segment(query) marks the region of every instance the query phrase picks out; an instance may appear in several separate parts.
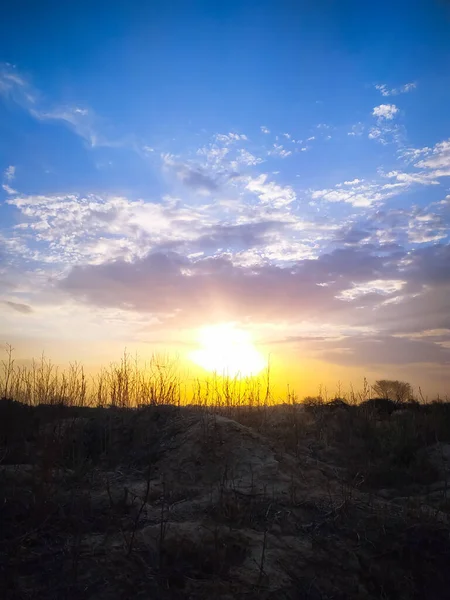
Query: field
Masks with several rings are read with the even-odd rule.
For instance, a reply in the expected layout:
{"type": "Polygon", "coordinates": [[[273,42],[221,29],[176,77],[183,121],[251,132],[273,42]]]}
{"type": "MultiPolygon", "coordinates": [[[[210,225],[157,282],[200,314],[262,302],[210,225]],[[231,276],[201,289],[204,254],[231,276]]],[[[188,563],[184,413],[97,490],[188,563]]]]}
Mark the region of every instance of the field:
{"type": "Polygon", "coordinates": [[[123,361],[92,388],[78,365],[63,375],[45,361],[28,368],[17,368],[12,359],[5,360],[0,405],[0,585],[5,599],[114,599],[118,598],[239,599],[447,598],[450,587],[450,495],[450,402],[371,398],[370,388],[346,398],[308,398],[301,402],[291,395],[285,403],[274,404],[269,387],[245,382],[200,383],[191,405],[180,403],[180,384],[168,367],[144,376],[123,361]]]}

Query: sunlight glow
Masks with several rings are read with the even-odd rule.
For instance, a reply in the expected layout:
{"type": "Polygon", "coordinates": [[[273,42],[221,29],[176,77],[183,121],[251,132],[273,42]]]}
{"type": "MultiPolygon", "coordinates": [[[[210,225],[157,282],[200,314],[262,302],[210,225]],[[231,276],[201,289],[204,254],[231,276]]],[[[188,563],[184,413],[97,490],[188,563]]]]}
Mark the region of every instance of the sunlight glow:
{"type": "Polygon", "coordinates": [[[255,347],[249,333],[235,327],[231,324],[221,324],[202,328],[199,332],[198,341],[200,348],[188,354],[191,361],[208,371],[228,377],[240,378],[256,376],[267,366],[267,362],[262,355],[255,347]]]}

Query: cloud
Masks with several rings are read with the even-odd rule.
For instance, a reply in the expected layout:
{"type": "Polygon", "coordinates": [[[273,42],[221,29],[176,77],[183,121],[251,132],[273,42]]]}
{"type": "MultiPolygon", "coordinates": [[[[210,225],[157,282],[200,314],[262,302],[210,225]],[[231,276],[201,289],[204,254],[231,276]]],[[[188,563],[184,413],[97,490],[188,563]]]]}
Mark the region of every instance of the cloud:
{"type": "Polygon", "coordinates": [[[82,108],[77,106],[63,106],[50,110],[43,110],[31,108],[30,113],[37,119],[41,121],[60,121],[67,125],[78,135],[88,141],[91,147],[106,146],[115,146],[117,143],[109,141],[99,134],[95,125],[96,117],[92,111],[86,108],[82,108]]]}
{"type": "Polygon", "coordinates": [[[30,86],[26,80],[17,70],[15,66],[8,63],[0,63],[0,94],[20,103],[26,102],[31,103],[35,100],[30,91],[30,86]]]}
{"type": "Polygon", "coordinates": [[[14,189],[8,184],[14,180],[16,171],[16,166],[10,165],[4,170],[3,177],[4,183],[2,184],[2,188],[7,194],[12,195],[17,194],[17,190],[14,189]]]}
{"type": "MultiPolygon", "coordinates": [[[[358,352],[381,364],[385,359],[382,346],[398,333],[450,328],[450,308],[448,304],[450,289],[450,249],[441,236],[448,228],[448,205],[439,203],[427,208],[389,209],[372,210],[362,217],[353,215],[346,225],[342,213],[334,219],[309,222],[291,211],[297,195],[291,187],[276,184],[264,175],[240,180],[238,194],[245,190],[251,201],[223,205],[213,202],[190,206],[175,197],[166,197],[160,204],[115,197],[80,196],[22,197],[7,200],[25,219],[17,223],[28,227],[14,229],[15,257],[20,243],[29,244],[24,255],[29,260],[51,260],[60,275],[51,283],[43,276],[39,286],[32,284],[31,289],[43,290],[48,305],[69,302],[109,311],[124,311],[143,315],[169,329],[196,326],[208,320],[231,318],[255,323],[284,322],[293,332],[296,323],[308,321],[313,333],[320,330],[324,316],[337,331],[361,331],[357,340],[347,333],[341,341],[317,340],[310,350],[326,360],[339,362],[358,352]],[[365,338],[383,340],[373,344],[380,349],[369,351],[365,338]]],[[[411,184],[388,177],[388,183],[349,178],[330,190],[344,194],[363,195],[372,202],[375,197],[380,202],[411,184]]],[[[412,347],[418,341],[404,338],[402,342],[409,356],[422,360],[427,350],[443,362],[443,344],[450,340],[445,337],[412,347]]],[[[33,307],[43,301],[33,297],[33,307]]]]}
{"type": "Polygon", "coordinates": [[[416,183],[423,185],[434,185],[439,183],[434,177],[433,173],[428,173],[424,172],[418,173],[408,173],[396,171],[390,171],[385,177],[391,178],[395,178],[399,182],[410,184],[416,183]]]}
{"type": "Polygon", "coordinates": [[[12,195],[16,194],[18,193],[16,189],[13,188],[7,184],[3,184],[2,187],[2,188],[7,194],[12,195]]]}
{"type": "Polygon", "coordinates": [[[416,89],[417,85],[416,83],[412,82],[411,83],[407,83],[397,88],[390,88],[385,84],[376,84],[375,87],[379,92],[380,90],[381,95],[386,97],[398,95],[403,93],[407,93],[416,89]]]}
{"type": "Polygon", "coordinates": [[[268,174],[262,174],[254,178],[249,178],[246,187],[247,190],[257,195],[260,200],[263,204],[268,204],[276,208],[287,206],[296,200],[296,195],[292,187],[288,186],[283,187],[273,182],[268,181],[268,174]]]}
{"type": "Polygon", "coordinates": [[[236,161],[239,163],[244,164],[248,166],[254,166],[263,162],[265,161],[261,158],[255,156],[246,150],[244,149],[240,149],[237,156],[236,161]]]}
{"type": "Polygon", "coordinates": [[[145,254],[155,247],[166,244],[187,242],[202,235],[204,228],[216,225],[220,219],[220,209],[207,205],[196,208],[186,205],[179,200],[168,196],[158,203],[146,202],[142,200],[133,201],[123,197],[86,195],[20,196],[8,200],[9,204],[18,211],[17,224],[11,232],[8,239],[16,245],[13,252],[29,260],[37,260],[47,263],[70,264],[103,262],[120,256],[130,260],[145,254]]]}
{"type": "Polygon", "coordinates": [[[342,300],[351,301],[368,294],[377,294],[389,296],[400,291],[404,287],[405,282],[401,280],[373,280],[365,282],[362,284],[352,284],[351,288],[343,290],[337,297],[342,300]]]}
{"type": "Polygon", "coordinates": [[[351,336],[341,341],[317,342],[311,343],[322,358],[334,363],[350,366],[367,366],[371,367],[391,365],[407,365],[425,363],[432,363],[447,366],[450,362],[450,351],[433,342],[427,341],[404,339],[400,339],[387,335],[373,335],[371,336],[351,336]],[[338,352],[342,348],[346,348],[346,352],[338,352]]]}
{"type": "Polygon", "coordinates": [[[265,246],[265,250],[272,239],[278,239],[279,236],[286,227],[286,223],[282,221],[270,220],[257,221],[259,222],[228,225],[218,224],[212,227],[207,227],[205,233],[201,234],[196,240],[191,240],[189,244],[190,251],[213,252],[218,252],[228,251],[234,253],[244,250],[248,250],[260,246],[265,246]]]}
{"type": "Polygon", "coordinates": [[[162,157],[164,166],[172,170],[183,184],[192,189],[204,193],[210,193],[216,191],[219,187],[219,182],[212,176],[206,173],[200,168],[197,166],[186,163],[177,162],[173,156],[169,154],[163,154],[162,157]]]}
{"type": "Polygon", "coordinates": [[[15,177],[16,167],[12,165],[11,165],[7,167],[4,172],[4,178],[5,180],[10,182],[14,180],[15,177]]]}
{"type": "Polygon", "coordinates": [[[383,104],[373,108],[372,115],[377,118],[377,124],[369,130],[368,138],[376,141],[384,145],[391,143],[395,143],[401,146],[404,135],[404,130],[400,125],[391,123],[399,113],[399,109],[393,104],[383,104]]]}
{"type": "Polygon", "coordinates": [[[394,208],[386,209],[384,207],[365,219],[361,219],[355,227],[356,231],[363,230],[369,233],[365,240],[369,243],[395,243],[407,246],[411,245],[428,244],[449,238],[450,215],[446,213],[446,208],[445,204],[436,203],[434,213],[431,206],[427,207],[412,206],[408,209],[394,208]]]}
{"type": "Polygon", "coordinates": [[[401,158],[408,164],[414,163],[414,167],[422,170],[419,172],[414,172],[407,174],[395,171],[391,172],[398,178],[400,176],[404,178],[413,178],[418,182],[425,184],[437,184],[440,178],[450,176],[450,139],[436,143],[432,148],[427,146],[419,149],[409,148],[400,154],[401,158]]]}
{"type": "Polygon", "coordinates": [[[422,156],[431,153],[431,147],[425,147],[420,149],[413,148],[409,148],[403,149],[399,152],[399,156],[408,164],[413,162],[422,156]]]}
{"type": "Polygon", "coordinates": [[[292,155],[292,151],[286,150],[282,145],[278,145],[277,143],[273,144],[273,149],[269,150],[268,154],[274,156],[278,156],[282,158],[286,158],[292,155]]]}
{"type": "Polygon", "coordinates": [[[336,278],[337,272],[348,277],[371,277],[376,264],[382,264],[382,260],[368,256],[364,253],[340,251],[323,257],[318,262],[306,260],[289,269],[284,269],[270,265],[257,267],[236,267],[228,259],[219,257],[193,261],[174,253],[166,254],[151,254],[132,263],[119,260],[106,264],[88,267],[74,267],[60,285],[61,289],[99,305],[127,307],[154,313],[181,311],[186,319],[218,310],[223,313],[230,312],[242,318],[246,314],[257,316],[281,315],[285,318],[299,310],[317,314],[326,306],[338,308],[342,303],[335,297],[335,289],[317,286],[322,280],[336,278]]]}
{"type": "MultiPolygon", "coordinates": [[[[100,265],[74,267],[58,284],[59,288],[74,298],[95,305],[147,312],[164,320],[167,324],[193,326],[208,319],[250,319],[254,323],[287,321],[293,324],[309,320],[312,332],[319,331],[325,314],[332,327],[343,331],[357,328],[371,332],[356,339],[346,336],[338,342],[319,344],[316,349],[321,356],[333,360],[328,353],[344,347],[356,352],[360,344],[366,355],[370,349],[371,362],[385,363],[386,342],[403,332],[411,333],[436,329],[450,329],[450,307],[447,300],[450,287],[450,247],[444,244],[407,253],[397,247],[385,247],[382,257],[373,245],[336,250],[322,255],[315,260],[299,260],[285,268],[268,265],[235,265],[227,257],[187,258],[175,253],[151,254],[133,262],[118,260],[100,265]]],[[[450,359],[442,344],[450,339],[443,334],[437,341],[413,347],[407,338],[403,343],[409,357],[414,349],[414,361],[425,362],[433,355],[440,361],[450,359]]]]}
{"type": "Polygon", "coordinates": [[[394,104],[382,104],[375,107],[372,112],[372,115],[382,120],[390,120],[394,119],[397,114],[398,114],[399,110],[394,104]]]}
{"type": "Polygon", "coordinates": [[[355,123],[352,127],[351,131],[346,134],[349,136],[360,136],[364,133],[365,127],[362,122],[355,123]]]}
{"type": "Polygon", "coordinates": [[[33,310],[29,305],[21,303],[19,303],[11,301],[3,301],[3,304],[7,306],[17,312],[24,314],[29,314],[33,312],[33,310]]]}
{"type": "Polygon", "coordinates": [[[321,199],[327,202],[340,202],[347,203],[358,208],[367,208],[373,205],[381,203],[390,198],[399,194],[408,185],[405,183],[400,183],[396,185],[385,184],[376,182],[368,182],[356,178],[356,179],[339,184],[332,188],[310,191],[311,197],[313,201],[321,199]]]}
{"type": "Polygon", "coordinates": [[[6,95],[37,121],[56,121],[68,126],[74,133],[88,142],[91,147],[119,147],[128,146],[136,151],[135,141],[131,139],[112,139],[103,134],[101,120],[92,109],[73,104],[48,103],[42,93],[33,87],[26,77],[19,73],[14,66],[6,64],[0,64],[0,94],[6,95]]]}
{"type": "Polygon", "coordinates": [[[261,126],[260,128],[262,133],[266,134],[270,134],[270,130],[266,127],[265,126],[261,126]]]}
{"type": "Polygon", "coordinates": [[[216,134],[215,137],[216,141],[221,142],[227,144],[231,144],[235,142],[243,141],[247,141],[248,137],[244,134],[239,134],[231,132],[227,134],[216,134]]]}
{"type": "Polygon", "coordinates": [[[436,144],[429,152],[428,149],[422,149],[421,152],[428,155],[427,157],[419,161],[415,166],[421,168],[428,169],[432,171],[433,176],[437,177],[450,176],[450,139],[436,144]]]}
{"type": "Polygon", "coordinates": [[[215,168],[221,167],[224,163],[225,159],[231,150],[227,147],[222,147],[215,144],[211,144],[208,146],[203,146],[197,150],[197,155],[204,158],[208,166],[215,168]]]}

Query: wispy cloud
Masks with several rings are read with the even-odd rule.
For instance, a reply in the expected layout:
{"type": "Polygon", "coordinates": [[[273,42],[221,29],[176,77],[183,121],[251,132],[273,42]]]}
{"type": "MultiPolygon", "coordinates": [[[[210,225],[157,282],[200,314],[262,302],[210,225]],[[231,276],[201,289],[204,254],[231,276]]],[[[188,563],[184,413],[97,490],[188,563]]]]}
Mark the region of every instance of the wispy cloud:
{"type": "Polygon", "coordinates": [[[450,139],[436,143],[432,148],[428,146],[421,148],[409,148],[400,153],[401,158],[409,165],[413,164],[415,169],[421,169],[421,171],[414,171],[408,174],[395,172],[396,177],[409,178],[413,178],[418,182],[426,184],[437,184],[440,178],[450,176],[450,139]]]}
{"type": "Polygon", "coordinates": [[[12,181],[13,181],[15,177],[16,167],[12,165],[11,165],[7,167],[4,172],[4,179],[11,182],[12,181]]]}
{"type": "Polygon", "coordinates": [[[353,125],[352,126],[351,131],[346,134],[349,136],[360,136],[364,133],[365,127],[363,123],[359,122],[353,125]]]}
{"type": "Polygon", "coordinates": [[[216,134],[215,137],[216,141],[221,142],[226,144],[230,144],[236,142],[243,141],[247,141],[248,137],[244,134],[240,134],[231,132],[227,134],[216,134]]]}
{"type": "Polygon", "coordinates": [[[288,150],[283,147],[283,145],[278,144],[274,143],[272,149],[268,151],[268,154],[272,156],[278,156],[282,158],[286,158],[292,155],[292,151],[288,150]]]}
{"type": "Polygon", "coordinates": [[[3,182],[2,187],[5,192],[10,195],[16,194],[18,190],[16,190],[9,185],[15,178],[16,168],[14,165],[9,165],[5,170],[3,174],[3,182]]]}
{"type": "Polygon", "coordinates": [[[338,184],[333,188],[310,191],[312,200],[322,200],[333,203],[340,202],[347,203],[357,208],[367,208],[374,205],[378,205],[390,198],[402,192],[407,184],[390,185],[374,181],[369,182],[356,178],[356,179],[338,184]]]}
{"type": "Polygon", "coordinates": [[[263,163],[264,159],[257,157],[251,153],[244,149],[239,149],[238,155],[236,159],[237,163],[240,163],[249,166],[253,166],[263,163]]]}
{"type": "Polygon", "coordinates": [[[7,96],[20,103],[26,102],[33,103],[35,99],[30,86],[26,78],[19,73],[15,65],[8,63],[0,63],[0,95],[7,96]]]}
{"type": "Polygon", "coordinates": [[[430,150],[427,148],[421,150],[422,155],[426,156],[414,166],[421,168],[430,169],[433,177],[439,177],[450,176],[450,139],[438,143],[430,150]]]}
{"type": "Polygon", "coordinates": [[[88,142],[91,147],[118,147],[130,144],[128,140],[112,139],[103,134],[98,117],[92,109],[74,104],[67,104],[49,103],[41,92],[35,89],[25,76],[19,73],[16,68],[10,65],[4,64],[0,66],[0,94],[7,95],[38,121],[56,121],[68,126],[74,133],[88,142]]]}
{"type": "Polygon", "coordinates": [[[376,84],[375,87],[381,94],[382,96],[386,97],[391,96],[395,96],[401,94],[410,92],[416,89],[417,85],[414,81],[410,83],[407,83],[403,85],[396,88],[390,88],[385,84],[376,84]]]}

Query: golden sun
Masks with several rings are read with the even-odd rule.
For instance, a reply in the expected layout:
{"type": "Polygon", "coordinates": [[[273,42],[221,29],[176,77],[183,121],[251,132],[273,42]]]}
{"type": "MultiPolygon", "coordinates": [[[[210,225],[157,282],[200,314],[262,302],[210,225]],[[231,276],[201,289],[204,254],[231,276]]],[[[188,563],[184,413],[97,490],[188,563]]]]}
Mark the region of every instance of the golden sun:
{"type": "Polygon", "coordinates": [[[258,375],[266,366],[267,362],[259,351],[254,346],[250,334],[229,324],[222,324],[203,328],[199,331],[198,340],[200,348],[191,352],[189,356],[190,360],[204,369],[222,376],[237,378],[244,378],[258,375]]]}

